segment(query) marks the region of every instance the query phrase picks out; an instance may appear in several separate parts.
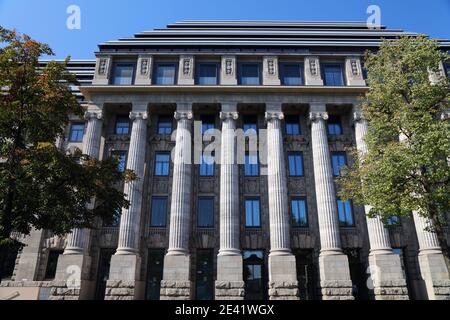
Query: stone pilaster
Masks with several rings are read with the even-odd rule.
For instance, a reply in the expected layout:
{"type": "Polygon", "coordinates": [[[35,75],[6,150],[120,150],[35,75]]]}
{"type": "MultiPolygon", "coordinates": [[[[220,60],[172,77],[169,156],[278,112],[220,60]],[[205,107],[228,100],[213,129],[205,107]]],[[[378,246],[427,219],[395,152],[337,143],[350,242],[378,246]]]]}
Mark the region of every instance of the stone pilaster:
{"type": "Polygon", "coordinates": [[[181,57],[180,55],[178,74],[178,85],[194,85],[194,56],[190,55],[182,55],[181,57]]]}
{"type": "Polygon", "coordinates": [[[222,103],[222,111],[220,115],[222,122],[221,158],[220,183],[220,247],[217,259],[217,280],[215,283],[215,295],[217,300],[240,300],[244,298],[243,261],[240,246],[240,223],[239,200],[239,185],[238,170],[235,133],[238,116],[236,103],[222,103]]]}
{"type": "Polygon", "coordinates": [[[347,85],[350,86],[366,86],[366,83],[363,77],[361,62],[360,57],[356,56],[354,57],[346,57],[345,62],[345,70],[347,85]]]}
{"type": "Polygon", "coordinates": [[[276,56],[264,56],[263,59],[263,85],[280,85],[280,80],[278,66],[278,57],[276,56]]]}
{"type": "MultiPolygon", "coordinates": [[[[401,261],[399,256],[393,253],[388,232],[379,216],[371,218],[368,215],[371,209],[367,204],[364,208],[365,209],[370,248],[369,261],[370,272],[373,283],[373,293],[376,300],[408,300],[408,293],[405,275],[402,269],[401,261]]],[[[367,123],[359,110],[354,110],[354,121],[356,144],[357,149],[362,160],[367,151],[367,146],[364,140],[368,130],[367,123]]]]}
{"type": "Polygon", "coordinates": [[[309,56],[305,57],[304,67],[305,71],[305,85],[318,86],[323,86],[323,81],[321,77],[321,73],[319,57],[315,56],[309,56]]]}
{"type": "Polygon", "coordinates": [[[221,85],[237,85],[237,75],[236,56],[226,55],[228,56],[222,56],[221,61],[221,75],[220,79],[221,85]]]}
{"type": "Polygon", "coordinates": [[[134,84],[137,85],[151,85],[152,83],[153,58],[153,56],[151,55],[139,55],[137,63],[137,67],[134,84]]]}
{"type": "Polygon", "coordinates": [[[120,222],[119,239],[117,251],[111,259],[111,263],[105,298],[107,300],[130,300],[138,298],[139,290],[142,285],[140,277],[140,273],[141,259],[139,253],[140,225],[141,218],[142,196],[142,192],[145,175],[144,172],[146,145],[147,129],[147,120],[148,116],[146,103],[133,104],[133,110],[130,114],[130,119],[133,121],[130,142],[130,147],[128,153],[127,169],[132,170],[137,176],[137,180],[125,182],[124,192],[127,196],[130,203],[129,208],[123,208],[120,222]]]}
{"type": "Polygon", "coordinates": [[[268,184],[268,192],[270,231],[269,278],[269,295],[270,299],[298,299],[298,287],[295,256],[291,253],[290,238],[290,222],[288,210],[287,183],[281,124],[281,120],[285,117],[281,111],[281,104],[269,104],[265,115],[267,123],[268,184]]]}
{"type": "Polygon", "coordinates": [[[92,83],[94,85],[108,85],[109,83],[111,71],[112,61],[112,57],[109,55],[97,55],[96,60],[96,66],[94,76],[92,83]]]}
{"type": "Polygon", "coordinates": [[[174,299],[190,299],[190,268],[189,239],[191,223],[191,171],[192,173],[191,154],[192,147],[191,130],[192,110],[190,104],[178,104],[175,114],[175,118],[178,124],[176,132],[176,140],[175,149],[173,153],[173,177],[170,221],[169,244],[169,248],[164,260],[163,282],[161,280],[161,300],[174,299]]]}
{"type": "Polygon", "coordinates": [[[16,267],[15,277],[15,281],[33,281],[37,280],[38,269],[40,261],[41,252],[44,230],[37,230],[33,228],[28,236],[24,238],[23,242],[25,245],[22,249],[20,253],[20,257],[16,267]]]}
{"type": "Polygon", "coordinates": [[[352,284],[350,276],[348,258],[342,251],[341,244],[335,191],[331,165],[330,153],[328,143],[326,125],[325,121],[329,118],[324,105],[312,105],[310,115],[312,151],[313,155],[315,187],[318,217],[321,248],[319,258],[320,282],[322,297],[325,300],[333,300],[340,299],[350,300],[355,298],[352,295],[352,284]]]}
{"type": "MultiPolygon", "coordinates": [[[[58,264],[54,284],[55,290],[53,290],[50,299],[66,300],[83,299],[89,298],[92,293],[93,286],[93,282],[89,280],[90,278],[89,272],[91,264],[91,258],[88,251],[89,245],[90,231],[87,229],[82,229],[76,228],[68,236],[67,244],[63,254],[58,260],[58,264]]],[[[102,119],[102,110],[96,104],[90,104],[85,114],[85,118],[87,122],[86,132],[83,139],[83,153],[93,158],[99,158],[103,122],[102,119]]],[[[87,206],[94,206],[94,198],[87,206]]]]}

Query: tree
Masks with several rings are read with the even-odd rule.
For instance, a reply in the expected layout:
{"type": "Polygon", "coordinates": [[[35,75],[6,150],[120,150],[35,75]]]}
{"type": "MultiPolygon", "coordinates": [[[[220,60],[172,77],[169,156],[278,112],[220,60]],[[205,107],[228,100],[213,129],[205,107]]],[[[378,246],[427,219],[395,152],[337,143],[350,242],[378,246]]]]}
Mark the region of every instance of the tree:
{"type": "Polygon", "coordinates": [[[117,208],[129,206],[123,193],[116,188],[118,182],[135,178],[132,172],[118,170],[118,160],[114,158],[100,161],[83,154],[79,150],[73,154],[65,154],[55,146],[56,139],[64,136],[64,128],[68,123],[70,113],[82,117],[83,110],[70,90],[69,84],[75,82],[75,78],[66,69],[69,58],[62,62],[50,62],[43,68],[39,68],[38,60],[41,55],[53,55],[52,50],[46,45],[33,40],[29,37],[0,27],[0,41],[4,44],[0,49],[0,227],[0,249],[15,244],[10,233],[15,232],[27,235],[32,228],[52,230],[55,234],[62,235],[74,228],[93,228],[98,218],[111,222],[118,213],[117,208]],[[95,197],[95,207],[91,208],[85,204],[95,197]]]}
{"type": "Polygon", "coordinates": [[[448,255],[444,229],[448,221],[447,215],[450,211],[450,121],[444,121],[442,115],[449,110],[450,93],[448,80],[443,74],[439,83],[430,83],[429,72],[438,72],[440,62],[449,59],[448,54],[439,51],[437,42],[422,36],[416,37],[403,37],[394,41],[383,41],[378,51],[366,54],[365,65],[368,71],[368,80],[369,90],[362,104],[362,113],[368,124],[368,132],[365,140],[368,150],[366,155],[359,154],[353,149],[355,164],[344,169],[341,176],[337,181],[341,188],[339,195],[344,199],[352,199],[360,205],[372,205],[369,216],[380,216],[386,222],[391,216],[410,216],[413,211],[431,221],[428,231],[436,232],[441,246],[448,255]]]}

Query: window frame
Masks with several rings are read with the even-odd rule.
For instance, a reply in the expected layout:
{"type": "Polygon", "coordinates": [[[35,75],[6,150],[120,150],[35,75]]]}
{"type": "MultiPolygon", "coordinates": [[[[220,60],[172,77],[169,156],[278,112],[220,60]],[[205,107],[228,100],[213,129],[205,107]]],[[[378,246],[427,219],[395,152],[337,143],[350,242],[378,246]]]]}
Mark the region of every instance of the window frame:
{"type": "Polygon", "coordinates": [[[220,64],[219,62],[211,61],[199,61],[196,63],[195,74],[195,83],[196,85],[207,86],[216,86],[220,84],[220,64]],[[216,80],[214,84],[201,84],[200,81],[200,69],[201,65],[214,65],[216,68],[216,77],[215,75],[216,80]]]}
{"type": "Polygon", "coordinates": [[[260,197],[246,197],[244,200],[245,223],[245,228],[252,229],[262,228],[262,224],[261,217],[262,219],[261,210],[261,202],[260,197]],[[248,221],[247,202],[251,202],[250,201],[252,202],[252,208],[251,217],[252,225],[248,225],[247,222],[248,221]],[[258,225],[255,225],[254,222],[255,218],[254,213],[255,215],[254,208],[254,202],[258,203],[258,225]]]}
{"type": "MultiPolygon", "coordinates": [[[[322,62],[320,66],[321,68],[321,74],[323,81],[324,86],[335,86],[339,87],[344,86],[346,85],[345,72],[345,67],[344,63],[340,62],[333,62],[329,61],[331,62],[322,62]],[[331,66],[339,66],[341,71],[340,76],[341,74],[341,84],[337,84],[333,83],[334,84],[329,84],[326,80],[326,67],[330,67],[331,66]]],[[[334,81],[335,80],[333,75],[333,77],[334,81]]]]}
{"type": "Polygon", "coordinates": [[[297,115],[286,115],[284,122],[285,132],[286,135],[289,136],[293,136],[302,135],[302,133],[300,121],[300,117],[297,115]],[[298,129],[298,133],[293,133],[289,132],[288,127],[288,125],[296,125],[298,129]],[[295,117],[296,121],[292,121],[295,117]]]}
{"type": "Polygon", "coordinates": [[[119,86],[134,85],[135,78],[136,74],[136,62],[134,61],[127,61],[123,60],[125,61],[114,61],[113,64],[112,75],[110,84],[113,85],[119,86]],[[120,65],[130,65],[132,68],[132,72],[131,79],[130,83],[123,83],[125,84],[120,83],[116,83],[116,74],[117,66],[119,66],[120,65]]]}
{"type": "MultiPolygon", "coordinates": [[[[166,177],[170,176],[170,152],[164,151],[156,151],[154,157],[154,171],[153,169],[154,176],[161,177],[166,177]],[[167,163],[165,162],[158,161],[158,156],[160,155],[167,155],[168,157],[167,165],[168,163],[167,170],[167,174],[159,174],[158,171],[158,164],[162,163],[163,164],[167,163]]],[[[164,169],[166,167],[162,167],[161,169],[163,173],[165,172],[164,169]]]]}
{"type": "Polygon", "coordinates": [[[355,220],[353,204],[351,200],[344,201],[338,198],[336,201],[338,217],[339,225],[341,227],[349,227],[349,228],[357,226],[355,224],[355,220]],[[345,218],[345,224],[341,219],[340,220],[341,216],[339,209],[339,203],[340,201],[343,205],[345,218]],[[344,205],[347,203],[349,204],[350,214],[351,220],[351,224],[349,224],[347,220],[348,214],[346,210],[346,206],[344,205]]]}
{"type": "Polygon", "coordinates": [[[127,168],[128,152],[127,150],[115,150],[111,151],[111,157],[118,156],[119,156],[119,159],[118,168],[120,172],[124,172],[127,168]],[[121,156],[124,155],[123,170],[120,169],[120,156],[121,156]]]}
{"type": "MultiPolygon", "coordinates": [[[[157,130],[157,134],[164,135],[171,135],[173,132],[173,118],[170,116],[163,115],[159,115],[158,118],[157,130]],[[169,120],[165,123],[170,123],[170,133],[165,132],[163,133],[160,132],[161,127],[160,126],[161,123],[164,123],[160,120],[165,119],[169,120]]],[[[162,127],[163,129],[167,129],[167,127],[162,127]]]]}
{"type": "Polygon", "coordinates": [[[214,229],[215,227],[215,197],[213,196],[198,196],[197,201],[197,212],[196,210],[197,215],[197,219],[196,224],[197,228],[202,229],[214,229]],[[211,219],[211,225],[201,225],[200,222],[200,204],[202,200],[206,200],[211,201],[212,206],[211,219]]]}
{"type": "Polygon", "coordinates": [[[280,77],[280,79],[281,85],[286,86],[303,86],[305,85],[304,64],[303,62],[299,62],[291,61],[293,62],[287,61],[283,61],[279,63],[280,77]],[[293,66],[296,65],[299,69],[299,75],[300,83],[298,84],[287,84],[284,80],[285,76],[284,78],[286,67],[287,66],[293,66]]]}
{"type": "MultiPolygon", "coordinates": [[[[69,130],[69,142],[74,142],[80,143],[78,142],[83,142],[83,140],[86,128],[86,123],[81,121],[74,121],[76,122],[71,122],[69,130]],[[73,127],[76,125],[82,125],[83,127],[82,131],[81,140],[73,140],[72,137],[73,127]]],[[[78,132],[81,130],[77,130],[78,132]]]]}
{"type": "Polygon", "coordinates": [[[153,76],[152,83],[157,86],[170,86],[177,85],[178,83],[178,63],[174,61],[159,61],[154,63],[153,72],[153,76]],[[158,68],[162,66],[163,65],[172,65],[174,68],[174,76],[173,83],[171,84],[158,83],[157,78],[158,80],[158,68]]]}
{"type": "Polygon", "coordinates": [[[338,115],[330,115],[327,121],[327,134],[330,135],[336,135],[334,136],[343,135],[344,133],[342,123],[342,116],[338,115]],[[330,125],[338,125],[340,131],[339,133],[335,133],[330,130],[330,125]],[[336,122],[331,122],[332,119],[337,120],[336,122]]]}
{"type": "MultiPolygon", "coordinates": [[[[131,134],[131,122],[129,116],[121,115],[116,115],[116,117],[114,127],[114,135],[120,135],[122,136],[131,134]],[[127,132],[125,133],[119,133],[118,130],[120,128],[123,130],[123,128],[121,127],[118,127],[118,124],[122,122],[118,121],[122,119],[127,119],[128,126],[127,127],[127,132]]],[[[125,123],[125,120],[124,122],[121,123],[125,123]]]]}
{"type": "Polygon", "coordinates": [[[215,175],[215,155],[211,155],[211,156],[214,160],[212,164],[205,163],[204,160],[205,156],[202,152],[200,159],[199,170],[199,176],[202,177],[214,177],[215,175]],[[201,172],[204,170],[206,170],[205,174],[201,172]]]}
{"type": "Polygon", "coordinates": [[[335,151],[331,152],[331,160],[333,176],[335,177],[339,177],[341,174],[341,168],[348,165],[347,159],[347,155],[345,151],[335,151]],[[338,157],[340,157],[341,155],[344,160],[344,164],[339,167],[339,168],[335,168],[333,158],[338,157]],[[338,172],[339,170],[339,174],[336,174],[335,169],[337,169],[338,172]]]}
{"type": "Polygon", "coordinates": [[[152,196],[151,198],[151,202],[149,227],[152,228],[166,228],[167,226],[168,203],[168,197],[166,196],[152,196]],[[155,202],[160,200],[164,200],[165,204],[165,211],[163,217],[164,217],[163,222],[163,224],[153,224],[154,210],[155,206],[155,202]]]}
{"type": "Polygon", "coordinates": [[[262,66],[261,62],[255,61],[240,61],[242,62],[238,62],[238,85],[249,86],[258,86],[262,85],[262,70],[261,66],[262,66]],[[256,84],[243,84],[243,80],[242,82],[243,76],[243,66],[245,65],[256,65],[258,68],[258,83],[256,84]]]}
{"type": "MultiPolygon", "coordinates": [[[[307,228],[309,227],[309,223],[308,210],[307,201],[306,197],[292,197],[290,200],[290,212],[292,227],[295,228],[307,228]],[[295,221],[294,217],[293,202],[295,201],[303,201],[304,207],[305,211],[304,209],[306,223],[304,224],[298,224],[294,223],[295,221]]],[[[300,220],[301,219],[297,220],[300,221],[300,220]]]]}
{"type": "MultiPolygon", "coordinates": [[[[288,152],[287,156],[288,160],[288,173],[289,177],[300,177],[304,176],[304,168],[303,153],[299,151],[294,151],[292,152],[288,152]],[[300,161],[300,173],[295,172],[293,173],[291,169],[291,163],[290,158],[293,157],[299,157],[300,161]]],[[[295,164],[295,166],[294,171],[298,171],[297,170],[297,164],[295,164]]]]}

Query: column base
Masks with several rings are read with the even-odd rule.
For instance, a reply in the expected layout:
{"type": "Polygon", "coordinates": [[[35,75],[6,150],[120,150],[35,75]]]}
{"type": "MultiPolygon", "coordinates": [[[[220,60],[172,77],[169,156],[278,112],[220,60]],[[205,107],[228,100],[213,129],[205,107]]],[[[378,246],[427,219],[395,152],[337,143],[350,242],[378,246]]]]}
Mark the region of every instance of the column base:
{"type": "Polygon", "coordinates": [[[419,262],[420,272],[422,278],[425,283],[426,296],[427,296],[429,300],[450,300],[450,284],[449,273],[444,257],[442,253],[428,253],[426,254],[419,254],[418,258],[419,262]]]}
{"type": "Polygon", "coordinates": [[[295,256],[291,254],[284,255],[269,255],[269,300],[299,300],[299,295],[295,256]]]}
{"type": "Polygon", "coordinates": [[[64,254],[59,257],[55,279],[52,283],[52,288],[50,293],[49,300],[87,300],[93,298],[95,287],[95,282],[89,279],[89,275],[91,263],[91,257],[83,254],[64,254]]]}
{"type": "Polygon", "coordinates": [[[215,283],[215,300],[243,300],[245,296],[245,285],[244,281],[223,281],[217,280],[215,283]]]}
{"type": "Polygon", "coordinates": [[[352,282],[350,276],[348,257],[343,253],[325,255],[321,253],[319,257],[320,281],[322,300],[354,300],[354,296],[352,294],[352,282]]]}
{"type": "Polygon", "coordinates": [[[243,280],[243,260],[242,255],[238,254],[232,255],[223,255],[219,254],[217,257],[217,280],[215,283],[215,300],[243,300],[245,295],[245,284],[243,280]]]}
{"type": "Polygon", "coordinates": [[[369,289],[372,289],[373,298],[376,300],[407,300],[409,299],[407,286],[404,273],[401,266],[400,256],[392,253],[371,253],[369,256],[369,266],[372,283],[368,282],[369,289]]]}
{"type": "Polygon", "coordinates": [[[141,297],[141,293],[143,293],[143,284],[141,281],[125,280],[108,280],[106,286],[105,296],[105,300],[116,300],[114,301],[123,300],[139,300],[141,297]]]}
{"type": "Polygon", "coordinates": [[[133,254],[128,255],[114,254],[111,259],[109,278],[106,285],[105,300],[137,300],[143,298],[143,285],[141,280],[140,282],[140,277],[141,259],[139,255],[133,254]]]}
{"type": "Polygon", "coordinates": [[[192,287],[190,279],[190,255],[176,255],[166,254],[164,261],[163,279],[161,283],[160,300],[189,300],[191,297],[191,287],[192,287]]]}

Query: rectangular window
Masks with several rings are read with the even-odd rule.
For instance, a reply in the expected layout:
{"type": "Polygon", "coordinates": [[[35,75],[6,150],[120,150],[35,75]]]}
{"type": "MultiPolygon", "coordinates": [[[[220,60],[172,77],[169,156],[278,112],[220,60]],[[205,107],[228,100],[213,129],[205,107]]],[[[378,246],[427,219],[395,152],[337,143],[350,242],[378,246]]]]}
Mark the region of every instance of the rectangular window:
{"type": "Polygon", "coordinates": [[[259,165],[258,156],[259,155],[251,153],[253,154],[245,154],[244,171],[244,176],[259,176],[259,165]]]}
{"type": "Polygon", "coordinates": [[[215,164],[215,159],[214,155],[202,155],[200,164],[199,169],[200,176],[214,176],[215,164]]]}
{"type": "Polygon", "coordinates": [[[341,120],[339,116],[329,116],[329,118],[327,122],[328,134],[331,135],[341,135],[343,132],[341,122],[341,120]]]}
{"type": "MultiPolygon", "coordinates": [[[[204,134],[209,130],[215,128],[215,117],[213,116],[202,116],[201,119],[202,122],[201,133],[204,134]]],[[[209,133],[211,133],[210,131],[209,133]]]]}
{"type": "Polygon", "coordinates": [[[353,214],[352,209],[352,205],[350,200],[346,201],[343,201],[339,199],[337,201],[338,210],[338,214],[340,226],[347,227],[354,226],[353,214]]]}
{"type": "Polygon", "coordinates": [[[248,227],[259,227],[261,226],[260,217],[260,202],[259,198],[254,198],[250,199],[246,199],[245,202],[245,208],[246,222],[245,226],[248,227]]]}
{"type": "Polygon", "coordinates": [[[162,153],[156,153],[155,156],[155,176],[167,176],[169,175],[170,165],[170,154],[166,152],[162,153]]]}
{"type": "Polygon", "coordinates": [[[299,63],[281,63],[280,65],[281,77],[281,83],[282,85],[293,86],[299,86],[304,84],[303,81],[303,64],[299,63]]]}
{"type": "Polygon", "coordinates": [[[447,76],[448,77],[450,77],[450,63],[446,63],[444,66],[447,76]]]}
{"type": "Polygon", "coordinates": [[[265,283],[267,283],[267,279],[264,275],[264,252],[261,250],[245,250],[243,253],[244,275],[245,289],[245,300],[263,300],[267,299],[266,294],[267,290],[266,289],[265,283]]]}
{"type": "Polygon", "coordinates": [[[286,134],[289,135],[300,135],[301,133],[300,125],[298,116],[290,115],[291,116],[286,116],[285,120],[286,134]]]}
{"type": "Polygon", "coordinates": [[[149,249],[148,259],[146,293],[146,300],[160,300],[160,284],[163,277],[164,263],[165,249],[149,249]]]}
{"type": "Polygon", "coordinates": [[[117,116],[116,120],[115,129],[115,134],[118,135],[128,135],[130,130],[130,120],[128,116],[117,116]]]}
{"type": "Polygon", "coordinates": [[[306,203],[305,199],[299,198],[295,198],[291,200],[291,209],[292,223],[293,227],[307,227],[308,225],[308,221],[306,203]]]}
{"type": "Polygon", "coordinates": [[[260,64],[258,63],[240,63],[239,66],[239,84],[242,85],[260,85],[260,64]]]}
{"type": "Polygon", "coordinates": [[[57,250],[51,250],[49,252],[46,269],[45,275],[45,279],[48,280],[53,279],[55,278],[58,260],[59,256],[64,252],[57,250]]]}
{"type": "Polygon", "coordinates": [[[164,227],[166,226],[167,204],[167,197],[153,197],[152,200],[151,209],[151,213],[150,226],[153,227],[164,227]]]}
{"type": "Polygon", "coordinates": [[[71,142],[82,142],[84,133],[85,123],[83,122],[75,122],[77,123],[72,123],[70,127],[69,140],[71,142]]]}
{"type": "Polygon", "coordinates": [[[104,219],[103,222],[103,227],[119,227],[120,225],[120,221],[121,217],[122,209],[121,207],[116,207],[118,208],[114,209],[114,216],[109,219],[104,219]]]}
{"type": "Polygon", "coordinates": [[[197,218],[197,226],[200,228],[210,228],[214,227],[214,198],[212,197],[199,197],[198,199],[197,218]]]}
{"type": "Polygon", "coordinates": [[[155,79],[154,83],[157,85],[173,85],[177,82],[175,81],[176,77],[176,64],[174,63],[158,63],[156,64],[155,65],[155,79]]]}
{"type": "Polygon", "coordinates": [[[288,158],[289,176],[303,176],[303,158],[301,153],[297,152],[296,153],[292,153],[288,154],[288,158]]]}
{"type": "Polygon", "coordinates": [[[244,117],[243,126],[243,131],[246,132],[249,130],[254,130],[255,135],[256,134],[258,129],[257,124],[257,117],[255,116],[246,116],[244,117]]]}
{"type": "Polygon", "coordinates": [[[344,86],[343,68],[341,64],[337,63],[325,63],[323,64],[322,65],[322,69],[324,84],[326,86],[344,86]]]}
{"type": "Polygon", "coordinates": [[[214,249],[197,249],[196,263],[195,300],[214,300],[214,249]]]}
{"type": "Polygon", "coordinates": [[[217,85],[218,83],[218,64],[216,63],[198,63],[196,70],[197,70],[197,84],[200,85],[217,85]]]}
{"type": "Polygon", "coordinates": [[[172,123],[173,125],[172,117],[168,116],[160,116],[158,120],[158,134],[166,135],[170,135],[172,132],[172,123]]]}
{"type": "Polygon", "coordinates": [[[114,151],[112,152],[112,156],[117,158],[118,160],[118,169],[120,172],[124,172],[126,168],[127,155],[127,151],[121,150],[117,150],[119,151],[114,151]]]}
{"type": "Polygon", "coordinates": [[[334,177],[335,176],[340,176],[341,169],[342,167],[347,165],[346,154],[343,152],[332,152],[331,158],[332,162],[332,168],[334,177]]]}
{"type": "Polygon", "coordinates": [[[112,85],[129,85],[133,84],[134,72],[135,64],[133,63],[128,63],[123,62],[119,63],[114,64],[112,85]]]}

